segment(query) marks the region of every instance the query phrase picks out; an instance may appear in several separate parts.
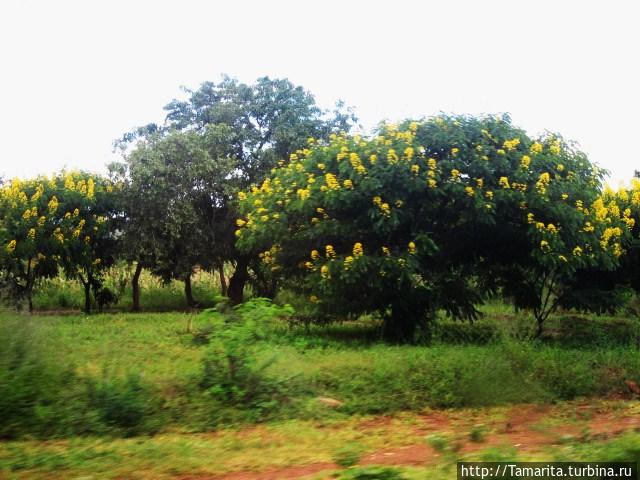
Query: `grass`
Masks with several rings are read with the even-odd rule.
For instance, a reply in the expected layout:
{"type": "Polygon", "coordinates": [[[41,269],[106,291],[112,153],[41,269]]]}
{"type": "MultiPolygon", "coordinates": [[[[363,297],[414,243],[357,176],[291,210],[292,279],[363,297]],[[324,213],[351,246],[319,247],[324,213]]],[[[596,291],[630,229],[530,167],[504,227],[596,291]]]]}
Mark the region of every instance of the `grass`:
{"type": "MultiPolygon", "coordinates": [[[[413,426],[421,419],[412,413],[395,418],[384,428],[364,428],[368,418],[326,423],[292,420],[240,431],[222,430],[212,434],[184,434],[170,433],[148,437],[117,439],[90,437],[41,442],[31,441],[7,442],[0,444],[0,475],[7,479],[123,478],[150,479],[169,479],[179,475],[213,475],[237,471],[257,472],[278,470],[294,466],[318,466],[311,478],[329,478],[337,472],[346,476],[358,471],[373,471],[372,467],[360,466],[356,469],[340,470],[329,464],[346,458],[347,468],[367,455],[419,444],[425,440],[413,426]]],[[[593,441],[576,440],[559,444],[545,445],[533,450],[519,451],[504,444],[482,446],[471,452],[447,450],[442,456],[429,459],[420,467],[410,467],[400,464],[392,468],[407,478],[451,478],[457,460],[472,461],[640,461],[640,434],[628,433],[612,439],[593,441]]]]}
{"type": "MultiPolygon", "coordinates": [[[[84,308],[84,293],[79,282],[68,281],[60,277],[41,281],[35,291],[33,302],[35,310],[46,311],[78,311],[84,308]]],[[[174,280],[167,284],[143,270],[140,280],[141,294],[140,303],[143,310],[160,312],[165,311],[178,311],[187,309],[185,298],[183,282],[174,280]]],[[[105,277],[105,286],[117,295],[118,303],[109,308],[113,311],[130,311],[132,304],[131,279],[133,272],[131,267],[119,266],[108,271],[105,277]]],[[[192,288],[194,298],[204,307],[210,307],[220,300],[220,285],[218,276],[204,271],[199,271],[192,276],[192,288]]]]}
{"type": "MultiPolygon", "coordinates": [[[[88,316],[78,314],[30,316],[0,311],[0,438],[0,478],[168,478],[181,474],[271,469],[317,462],[353,465],[371,452],[391,446],[440,443],[449,466],[461,442],[472,442],[488,458],[510,458],[513,452],[485,444],[492,433],[487,418],[498,418],[509,405],[527,403],[552,404],[576,399],[626,395],[624,380],[640,381],[637,321],[621,317],[600,318],[563,313],[551,318],[546,337],[536,342],[523,335],[532,319],[496,303],[484,306],[486,317],[473,325],[440,320],[429,344],[396,346],[380,342],[376,318],[363,318],[356,322],[325,326],[303,326],[276,319],[282,311],[257,303],[242,313],[112,313],[88,316]],[[428,409],[455,409],[464,424],[454,436],[440,428],[427,443],[423,432],[416,433],[415,424],[428,409]],[[393,415],[392,428],[360,429],[360,420],[371,415],[393,415]],[[325,406],[317,398],[327,397],[341,401],[338,407],[325,406]]],[[[633,456],[640,437],[631,435],[609,442],[593,442],[583,449],[577,441],[589,435],[569,434],[558,449],[538,453],[536,459],[565,458],[573,460],[633,456]]],[[[543,429],[559,425],[576,426],[589,417],[568,409],[540,424],[543,429]]],[[[450,478],[428,465],[424,468],[399,467],[405,478],[450,478]]],[[[371,478],[355,469],[350,478],[371,478]]]]}
{"type": "MultiPolygon", "coordinates": [[[[29,327],[31,335],[46,340],[47,347],[40,357],[55,356],[57,364],[72,368],[78,385],[88,378],[96,382],[125,381],[133,376],[144,387],[139,395],[147,395],[157,407],[151,414],[161,425],[160,429],[206,430],[222,424],[294,418],[311,419],[328,415],[338,418],[356,414],[379,414],[426,408],[477,407],[530,402],[552,402],[591,396],[605,396],[625,391],[624,380],[640,381],[640,358],[635,347],[629,347],[614,335],[607,345],[599,341],[579,348],[550,339],[546,342],[518,341],[494,332],[492,338],[475,345],[455,340],[460,325],[443,323],[440,329],[450,328],[449,333],[428,346],[392,346],[366,339],[371,324],[363,323],[364,336],[354,337],[356,326],[331,326],[321,334],[314,327],[310,331],[281,322],[272,323],[262,338],[257,340],[250,353],[254,365],[278,392],[263,405],[246,407],[252,412],[224,412],[220,405],[212,404],[210,393],[198,387],[203,375],[203,363],[213,346],[194,343],[194,335],[212,323],[208,316],[183,313],[155,313],[133,314],[116,313],[90,316],[81,315],[28,317],[3,314],[4,332],[29,327]],[[316,397],[333,397],[344,404],[337,410],[319,406],[316,397]]],[[[472,327],[484,332],[497,328],[494,320],[488,319],[472,327]]],[[[126,384],[114,388],[127,389],[126,384]]]]}

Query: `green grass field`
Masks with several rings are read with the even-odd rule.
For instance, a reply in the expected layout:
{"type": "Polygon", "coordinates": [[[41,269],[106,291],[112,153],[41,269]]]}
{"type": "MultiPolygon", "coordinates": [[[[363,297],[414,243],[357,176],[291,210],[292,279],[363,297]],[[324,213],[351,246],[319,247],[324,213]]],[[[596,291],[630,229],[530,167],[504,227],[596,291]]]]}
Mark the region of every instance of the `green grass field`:
{"type": "Polygon", "coordinates": [[[636,319],[620,317],[588,317],[560,314],[553,318],[543,341],[523,338],[531,320],[498,303],[485,307],[485,318],[472,325],[441,320],[425,344],[397,346],[380,342],[378,323],[372,318],[325,327],[297,325],[279,317],[282,312],[256,304],[241,313],[113,313],[98,315],[20,315],[4,311],[0,323],[3,345],[0,355],[0,413],[2,420],[0,451],[0,478],[170,478],[193,474],[197,478],[232,472],[254,472],[255,478],[278,478],[278,474],[324,478],[338,471],[360,478],[357,469],[340,470],[339,464],[390,464],[407,478],[451,478],[457,458],[546,459],[640,459],[640,436],[634,432],[640,409],[624,381],[640,381],[639,331],[636,319]],[[550,437],[531,448],[516,448],[505,425],[521,405],[550,409],[528,422],[523,433],[534,438],[544,429],[550,437]],[[621,425],[619,435],[588,434],[608,421],[621,425]],[[397,463],[375,453],[397,448],[397,463]],[[447,422],[425,428],[443,415],[447,422]],[[569,428],[570,433],[548,433],[560,427],[569,428]],[[259,477],[264,471],[274,471],[274,477],[259,477]],[[577,418],[576,413],[586,408],[590,414],[577,418]],[[414,452],[415,458],[405,460],[406,452],[414,452]]]}

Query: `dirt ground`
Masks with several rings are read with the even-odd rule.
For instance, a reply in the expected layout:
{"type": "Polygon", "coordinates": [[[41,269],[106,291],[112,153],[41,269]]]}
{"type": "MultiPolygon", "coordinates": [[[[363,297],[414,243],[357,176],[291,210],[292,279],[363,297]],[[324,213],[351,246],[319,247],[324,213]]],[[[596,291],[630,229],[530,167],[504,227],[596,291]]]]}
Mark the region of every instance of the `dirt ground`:
{"type": "MultiPolygon", "coordinates": [[[[419,466],[437,465],[444,453],[430,445],[429,436],[442,435],[448,439],[447,448],[461,454],[474,452],[492,447],[503,447],[522,452],[533,453],[569,440],[606,440],[630,431],[640,431],[640,409],[635,402],[626,403],[625,407],[615,408],[610,404],[585,402],[565,404],[561,406],[539,405],[521,405],[512,407],[497,415],[483,416],[482,411],[432,411],[418,416],[414,423],[416,433],[422,435],[425,441],[411,445],[386,449],[363,455],[358,465],[419,466]],[[483,432],[480,438],[471,439],[469,432],[475,430],[483,432]]],[[[179,476],[177,480],[271,480],[301,478],[340,468],[337,464],[323,462],[262,471],[240,471],[217,475],[197,475],[179,476]]],[[[358,426],[363,432],[374,430],[393,436],[394,423],[391,417],[384,416],[362,421],[358,426]]]]}

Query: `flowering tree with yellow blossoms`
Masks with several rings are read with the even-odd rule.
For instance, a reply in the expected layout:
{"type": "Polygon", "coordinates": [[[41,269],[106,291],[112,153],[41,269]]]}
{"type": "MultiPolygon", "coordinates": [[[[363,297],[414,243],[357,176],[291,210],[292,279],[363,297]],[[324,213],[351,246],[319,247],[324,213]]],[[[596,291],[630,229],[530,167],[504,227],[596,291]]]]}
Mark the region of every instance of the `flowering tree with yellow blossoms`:
{"type": "Polygon", "coordinates": [[[54,234],[58,249],[58,262],[68,278],[77,280],[83,285],[85,300],[84,312],[91,313],[91,291],[96,296],[101,293],[103,271],[114,263],[116,256],[116,232],[112,226],[116,214],[115,207],[114,185],[103,177],[83,172],[64,172],[55,178],[59,184],[58,221],[54,234]]]}
{"type": "Polygon", "coordinates": [[[91,290],[99,291],[101,272],[114,261],[115,234],[110,227],[114,212],[112,206],[112,185],[102,177],[82,172],[63,172],[54,176],[22,181],[16,178],[0,188],[0,265],[6,290],[18,302],[26,300],[32,310],[32,292],[38,279],[56,276],[61,268],[69,278],[80,280],[85,290],[85,311],[91,311],[91,290]]]}
{"type": "Polygon", "coordinates": [[[615,211],[599,209],[598,200],[602,172],[557,136],[547,135],[535,140],[511,125],[509,117],[438,117],[425,121],[382,126],[374,138],[340,135],[323,144],[309,138],[309,145],[281,163],[262,184],[241,195],[241,212],[236,233],[239,249],[261,249],[263,262],[273,271],[305,290],[325,319],[379,312],[383,318],[386,337],[401,341],[412,341],[416,328],[442,310],[456,318],[475,318],[484,294],[500,289],[519,306],[533,309],[540,328],[563,294],[560,285],[576,271],[594,265],[614,269],[623,250],[624,220],[615,211]]]}
{"type": "Polygon", "coordinates": [[[27,301],[29,312],[33,309],[32,296],[34,287],[38,279],[56,276],[58,270],[54,252],[56,248],[53,234],[56,227],[55,210],[50,207],[58,204],[55,195],[57,185],[48,178],[42,177],[26,181],[14,179],[4,184],[0,190],[0,271],[2,275],[4,290],[20,307],[23,301],[27,301]]]}
{"type": "MultiPolygon", "coordinates": [[[[610,225],[607,235],[621,232],[621,249],[625,252],[620,258],[620,266],[614,270],[592,267],[578,272],[567,286],[567,293],[561,300],[561,307],[593,311],[600,313],[613,313],[628,304],[630,294],[640,292],[640,222],[640,180],[634,178],[628,186],[622,186],[616,190],[607,186],[593,205],[594,212],[602,219],[609,217],[615,218],[617,224],[621,221],[623,225],[610,225]]],[[[607,242],[607,236],[600,241],[607,242]]]]}

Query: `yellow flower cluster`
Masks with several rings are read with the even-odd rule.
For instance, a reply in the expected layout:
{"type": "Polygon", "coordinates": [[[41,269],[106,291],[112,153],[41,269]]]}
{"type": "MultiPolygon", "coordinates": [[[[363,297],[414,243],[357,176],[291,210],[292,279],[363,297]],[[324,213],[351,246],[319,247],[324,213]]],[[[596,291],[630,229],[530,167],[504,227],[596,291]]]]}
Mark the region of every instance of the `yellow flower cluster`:
{"type": "Polygon", "coordinates": [[[536,188],[538,192],[540,195],[544,195],[551,180],[550,181],[550,176],[548,172],[543,172],[539,177],[538,181],[536,183],[536,188]]]}
{"type": "Polygon", "coordinates": [[[320,273],[321,271],[321,277],[324,279],[329,279],[330,277],[329,267],[327,265],[323,265],[321,268],[320,273]]]}
{"type": "Polygon", "coordinates": [[[392,149],[392,148],[388,150],[387,155],[387,159],[389,164],[394,164],[398,162],[399,160],[398,156],[394,149],[392,149]]]}
{"type": "Polygon", "coordinates": [[[520,143],[520,139],[519,138],[515,138],[513,139],[504,141],[503,146],[507,151],[511,151],[517,148],[517,147],[520,143]]]}
{"type": "Polygon", "coordinates": [[[544,147],[543,146],[542,144],[538,142],[534,142],[531,146],[530,148],[530,152],[534,154],[538,154],[542,152],[544,147]]]}
{"type": "Polygon", "coordinates": [[[351,165],[355,169],[358,174],[363,175],[367,172],[366,168],[362,165],[361,159],[357,153],[353,152],[354,153],[351,153],[349,157],[351,165]]]}
{"type": "Polygon", "coordinates": [[[64,235],[61,231],[61,227],[57,227],[53,234],[54,238],[60,243],[64,243],[65,237],[64,239],[64,235]]]}
{"type": "Polygon", "coordinates": [[[555,139],[551,143],[549,147],[549,151],[553,154],[556,155],[560,154],[561,150],[561,145],[559,140],[555,139]]]}
{"type": "Polygon", "coordinates": [[[390,211],[391,213],[390,207],[388,203],[382,201],[381,197],[377,196],[375,196],[372,201],[373,201],[373,204],[377,206],[383,215],[387,217],[390,216],[390,211]]]}
{"type": "Polygon", "coordinates": [[[336,254],[333,246],[331,245],[326,245],[325,249],[326,255],[326,257],[332,259],[336,257],[336,254]]]}
{"type": "Polygon", "coordinates": [[[327,173],[326,175],[325,173],[325,179],[326,187],[330,190],[338,190],[340,189],[340,185],[335,175],[331,173],[327,173]]]}
{"type": "Polygon", "coordinates": [[[345,270],[349,270],[354,260],[354,257],[350,256],[346,256],[344,260],[344,268],[345,270]]]}
{"type": "Polygon", "coordinates": [[[309,189],[298,189],[296,193],[299,198],[304,201],[304,200],[308,199],[311,193],[309,189]]]}

